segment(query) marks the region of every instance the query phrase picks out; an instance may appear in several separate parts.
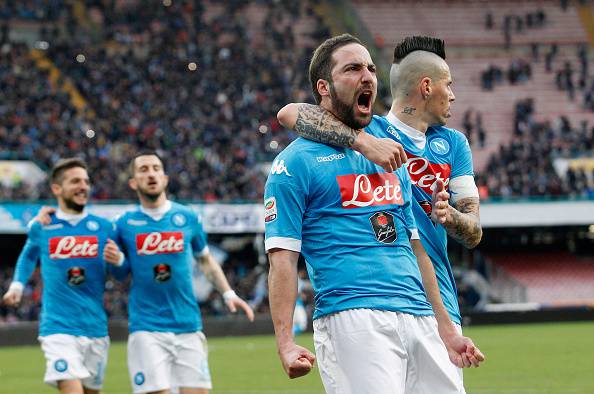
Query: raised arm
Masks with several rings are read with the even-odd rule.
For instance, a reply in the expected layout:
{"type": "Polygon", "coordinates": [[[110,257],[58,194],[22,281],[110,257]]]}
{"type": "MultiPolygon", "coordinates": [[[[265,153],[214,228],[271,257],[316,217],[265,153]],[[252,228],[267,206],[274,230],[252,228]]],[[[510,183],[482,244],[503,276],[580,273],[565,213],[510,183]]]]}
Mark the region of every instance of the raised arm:
{"type": "Polygon", "coordinates": [[[361,130],[352,129],[343,123],[330,112],[320,106],[303,103],[291,103],[282,108],[277,115],[278,120],[284,127],[293,130],[303,138],[327,144],[355,150],[361,153],[371,161],[381,166],[386,171],[390,172],[400,167],[407,159],[402,145],[389,138],[377,138],[361,130]]]}
{"type": "Polygon", "coordinates": [[[273,249],[269,254],[270,265],[269,280],[269,297],[270,307],[276,338],[278,353],[283,367],[289,378],[295,378],[306,375],[313,367],[315,356],[307,349],[296,344],[293,335],[293,315],[297,297],[297,264],[299,256],[298,252],[281,249],[273,249]]]}

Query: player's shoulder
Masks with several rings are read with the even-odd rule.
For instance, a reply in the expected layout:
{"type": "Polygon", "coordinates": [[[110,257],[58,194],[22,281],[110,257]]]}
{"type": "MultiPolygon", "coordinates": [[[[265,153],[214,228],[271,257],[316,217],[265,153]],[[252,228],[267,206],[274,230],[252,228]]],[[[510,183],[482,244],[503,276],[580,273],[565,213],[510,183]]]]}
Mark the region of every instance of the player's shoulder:
{"type": "Polygon", "coordinates": [[[140,221],[145,218],[142,217],[141,212],[137,207],[136,209],[132,209],[124,212],[120,215],[116,217],[114,221],[117,226],[129,224],[134,224],[128,222],[132,221],[139,221],[139,225],[141,224],[140,221]]]}
{"type": "Polygon", "coordinates": [[[366,132],[378,138],[383,138],[388,137],[387,134],[392,135],[396,140],[400,140],[401,138],[396,128],[386,117],[377,115],[373,115],[372,119],[368,126],[365,127],[366,132]]]}
{"type": "Polygon", "coordinates": [[[299,137],[286,147],[277,157],[287,160],[303,160],[309,157],[316,157],[325,152],[334,152],[338,150],[343,150],[343,148],[333,146],[313,141],[300,137],[299,137]]]}
{"type": "Polygon", "coordinates": [[[171,211],[172,215],[183,215],[188,216],[192,218],[196,217],[199,215],[197,213],[191,206],[176,202],[172,201],[171,202],[171,211]]]}
{"type": "Polygon", "coordinates": [[[466,136],[458,130],[442,126],[431,126],[427,133],[427,143],[432,151],[439,155],[446,155],[451,152],[456,151],[462,147],[469,145],[466,136]]]}
{"type": "Polygon", "coordinates": [[[427,134],[427,138],[447,138],[453,141],[464,141],[468,138],[460,131],[456,129],[438,125],[434,125],[429,128],[429,132],[427,134]]]}
{"type": "Polygon", "coordinates": [[[269,180],[279,180],[282,178],[292,178],[298,174],[306,174],[310,168],[317,165],[316,157],[326,156],[336,152],[337,148],[316,142],[310,141],[300,137],[287,146],[284,150],[280,152],[272,162],[269,174],[269,180]]]}
{"type": "Polygon", "coordinates": [[[114,225],[111,221],[103,217],[98,216],[93,214],[88,214],[84,221],[80,221],[80,225],[84,225],[86,229],[92,232],[97,231],[109,231],[113,230],[114,225]]]}

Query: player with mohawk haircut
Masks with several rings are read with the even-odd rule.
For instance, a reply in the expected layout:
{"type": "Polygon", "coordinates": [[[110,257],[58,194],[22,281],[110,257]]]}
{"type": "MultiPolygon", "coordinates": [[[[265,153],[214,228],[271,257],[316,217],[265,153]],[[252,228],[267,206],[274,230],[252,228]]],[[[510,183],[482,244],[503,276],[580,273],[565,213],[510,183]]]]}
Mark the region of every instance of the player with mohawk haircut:
{"type": "Polygon", "coordinates": [[[412,52],[420,50],[434,53],[444,60],[446,59],[445,48],[445,44],[443,40],[426,36],[410,36],[412,37],[407,37],[396,46],[394,52],[393,63],[397,64],[412,52]]]}
{"type": "MultiPolygon", "coordinates": [[[[404,161],[412,182],[413,202],[413,214],[418,227],[421,241],[434,266],[443,303],[453,323],[453,329],[461,333],[461,320],[455,281],[447,251],[447,235],[468,248],[476,248],[482,237],[479,213],[479,196],[474,177],[471,151],[466,137],[459,131],[445,127],[451,115],[450,108],[455,99],[449,67],[445,61],[445,45],[443,40],[430,37],[413,36],[406,38],[395,47],[393,63],[390,72],[390,85],[393,101],[389,113],[382,117],[374,115],[371,123],[363,130],[350,127],[340,122],[336,116],[320,107],[308,104],[288,104],[278,114],[279,121],[286,127],[295,131],[302,137],[319,142],[356,150],[389,172],[397,169],[404,161]]],[[[478,366],[485,358],[477,348],[473,348],[474,357],[463,355],[461,360],[450,359],[460,367],[478,366]]],[[[441,337],[447,343],[447,335],[441,337]]],[[[461,370],[458,378],[462,379],[461,370]]]]}

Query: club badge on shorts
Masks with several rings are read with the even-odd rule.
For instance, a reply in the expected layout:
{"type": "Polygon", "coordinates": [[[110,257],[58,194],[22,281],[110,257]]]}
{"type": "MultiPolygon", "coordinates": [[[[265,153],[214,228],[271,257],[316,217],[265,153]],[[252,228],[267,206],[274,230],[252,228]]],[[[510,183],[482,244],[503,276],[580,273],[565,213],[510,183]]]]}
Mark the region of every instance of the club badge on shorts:
{"type": "Polygon", "coordinates": [[[376,238],[379,242],[387,244],[392,243],[397,239],[397,235],[393,215],[387,212],[381,211],[377,212],[369,218],[376,238]]]}
{"type": "Polygon", "coordinates": [[[170,265],[162,263],[160,263],[155,265],[153,269],[154,273],[154,279],[158,282],[163,282],[168,281],[171,277],[171,270],[170,265]]]}
{"type": "Polygon", "coordinates": [[[85,282],[85,269],[81,267],[73,267],[68,270],[68,284],[72,286],[78,286],[85,282]]]}

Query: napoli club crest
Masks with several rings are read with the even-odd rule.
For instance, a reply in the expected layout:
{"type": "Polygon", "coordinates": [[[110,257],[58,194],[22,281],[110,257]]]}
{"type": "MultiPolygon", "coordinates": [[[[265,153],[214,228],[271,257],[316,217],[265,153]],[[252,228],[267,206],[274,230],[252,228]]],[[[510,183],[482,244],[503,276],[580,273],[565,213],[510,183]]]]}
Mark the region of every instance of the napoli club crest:
{"type": "Polygon", "coordinates": [[[86,226],[89,231],[95,231],[99,230],[100,226],[98,225],[100,224],[95,221],[91,220],[86,223],[86,226]]]}
{"type": "Polygon", "coordinates": [[[183,227],[186,223],[187,222],[186,218],[183,214],[179,213],[177,213],[172,216],[172,220],[173,224],[179,227],[183,227]]]}
{"type": "Polygon", "coordinates": [[[435,153],[439,155],[446,155],[450,150],[450,146],[448,142],[443,138],[433,138],[429,143],[430,149],[435,153]]]}
{"type": "Polygon", "coordinates": [[[397,239],[397,235],[393,215],[387,212],[377,212],[369,218],[376,238],[379,242],[387,244],[392,243],[397,239]]]}

